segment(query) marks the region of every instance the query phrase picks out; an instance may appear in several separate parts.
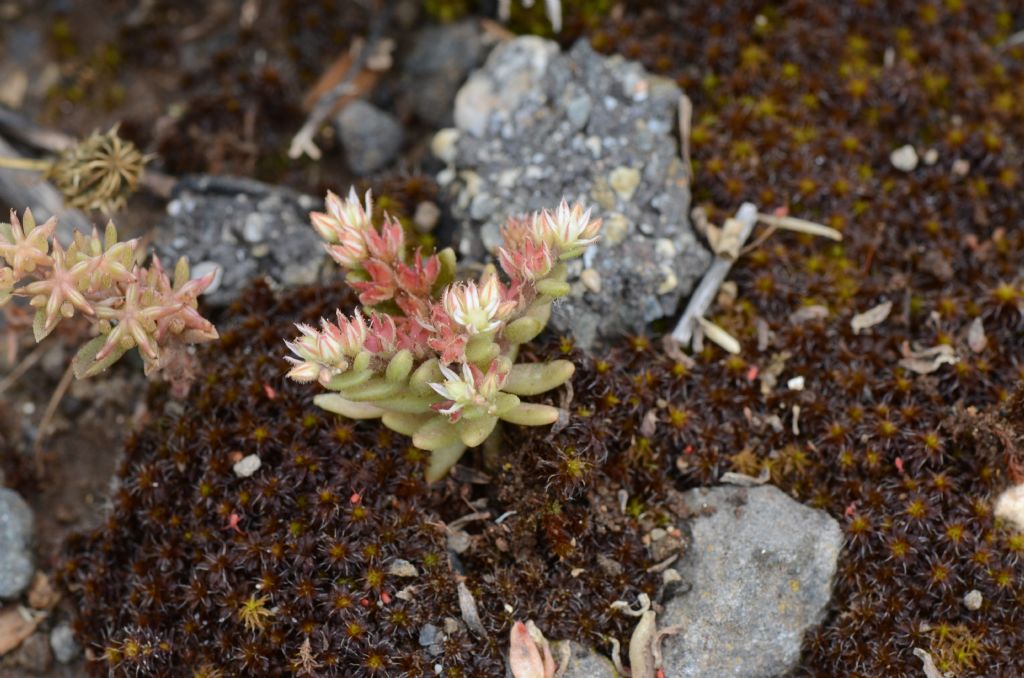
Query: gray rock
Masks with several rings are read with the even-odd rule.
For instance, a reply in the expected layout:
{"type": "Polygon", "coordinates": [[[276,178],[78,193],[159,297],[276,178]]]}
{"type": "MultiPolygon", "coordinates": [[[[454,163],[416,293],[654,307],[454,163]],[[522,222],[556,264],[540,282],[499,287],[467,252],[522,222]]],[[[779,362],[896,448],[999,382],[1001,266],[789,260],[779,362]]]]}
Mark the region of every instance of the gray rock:
{"type": "Polygon", "coordinates": [[[50,634],[50,646],[54,656],[58,662],[65,664],[70,662],[78,656],[81,650],[74,638],[73,632],[69,624],[65,622],[54,627],[50,634]]]}
{"type": "Polygon", "coordinates": [[[619,675],[610,659],[578,643],[570,641],[571,655],[570,661],[562,678],[618,678],[619,675]]]}
{"type": "Polygon", "coordinates": [[[669,599],[658,619],[659,628],[681,623],[686,628],[681,634],[667,637],[662,643],[666,675],[681,678],[757,678],[784,675],[798,663],[804,633],[821,622],[831,595],[832,582],[843,537],[838,522],[823,512],[801,505],[771,485],[748,488],[726,486],[689,491],[685,496],[690,507],[702,511],[691,523],[692,542],[683,561],[676,566],[683,580],[693,585],[690,591],[669,599]]]}
{"type": "Polygon", "coordinates": [[[13,490],[6,488],[0,488],[0,599],[16,599],[22,594],[31,582],[34,571],[31,549],[33,539],[34,517],[29,505],[13,490]]]}
{"type": "Polygon", "coordinates": [[[686,174],[673,134],[680,91],[673,82],[646,72],[638,63],[596,54],[584,40],[562,54],[555,43],[529,35],[496,46],[483,67],[473,73],[456,97],[454,118],[457,129],[445,136],[443,159],[449,164],[440,178],[455,221],[459,252],[466,258],[478,261],[489,257],[500,242],[500,226],[510,216],[557,205],[562,198],[582,201],[607,222],[602,240],[570,265],[571,295],[556,306],[551,321],[555,330],[572,334],[582,348],[627,332],[642,332],[651,321],[673,314],[710,262],[710,253],[697,241],[688,221],[690,196],[686,174]],[[578,278],[585,268],[596,272],[586,284],[578,278]]]}
{"type": "Polygon", "coordinates": [[[52,665],[53,657],[46,633],[37,631],[23,641],[11,655],[10,660],[15,666],[25,670],[28,675],[41,674],[47,671],[52,665]]]}
{"type": "Polygon", "coordinates": [[[343,145],[348,166],[356,174],[365,175],[381,170],[393,161],[400,151],[403,139],[403,129],[398,120],[392,115],[363,100],[356,100],[349,104],[337,115],[335,122],[343,145]]]}
{"type": "Polygon", "coordinates": [[[458,23],[428,27],[419,32],[403,67],[402,92],[419,118],[436,128],[452,125],[452,109],[456,93],[470,71],[482,62],[487,52],[483,31],[477,21],[467,20],[458,23]]]}
{"type": "Polygon", "coordinates": [[[204,296],[207,303],[225,305],[231,302],[255,276],[265,276],[278,285],[291,286],[311,283],[317,281],[326,259],[319,238],[309,223],[308,213],[312,209],[324,209],[321,201],[281,187],[272,186],[248,179],[194,175],[180,180],[167,207],[167,218],[157,230],[156,250],[169,268],[184,254],[193,266],[193,276],[219,269],[220,273],[204,296]]]}

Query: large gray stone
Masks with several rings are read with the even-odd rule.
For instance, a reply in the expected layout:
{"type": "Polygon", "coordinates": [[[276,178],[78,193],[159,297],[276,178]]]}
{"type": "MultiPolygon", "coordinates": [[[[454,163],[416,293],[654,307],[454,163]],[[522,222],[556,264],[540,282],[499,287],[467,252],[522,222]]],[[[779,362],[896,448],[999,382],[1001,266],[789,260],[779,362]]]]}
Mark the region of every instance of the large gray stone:
{"type": "Polygon", "coordinates": [[[571,333],[582,348],[626,332],[642,332],[652,320],[672,315],[711,261],[709,252],[697,241],[688,221],[690,198],[687,176],[673,135],[681,92],[673,82],[646,72],[638,63],[596,54],[584,40],[562,54],[556,43],[527,35],[494,48],[484,66],[471,75],[455,99],[455,131],[444,130],[435,141],[434,151],[448,165],[437,178],[444,187],[456,222],[459,253],[470,259],[486,259],[500,243],[500,227],[508,217],[555,205],[563,198],[582,201],[606,220],[601,241],[581,258],[570,263],[571,295],[556,306],[551,324],[558,330],[571,333]]]}
{"type": "Polygon", "coordinates": [[[383,169],[395,159],[400,151],[404,135],[401,124],[394,116],[361,99],[357,99],[346,106],[337,116],[336,123],[344,149],[347,163],[350,169],[358,175],[366,175],[383,169]]]}
{"type": "Polygon", "coordinates": [[[619,675],[610,659],[585,646],[570,641],[571,655],[569,663],[562,678],[619,678],[619,675]]]}
{"type": "Polygon", "coordinates": [[[203,298],[208,304],[223,305],[230,303],[254,277],[265,276],[274,283],[285,287],[312,283],[317,280],[326,258],[320,239],[310,225],[308,214],[313,209],[323,209],[322,201],[290,190],[243,178],[198,175],[182,178],[166,208],[168,216],[157,231],[156,250],[170,270],[181,255],[187,256],[194,276],[219,268],[221,275],[203,298]]]}
{"type": "Polygon", "coordinates": [[[33,534],[34,517],[28,504],[13,490],[6,488],[0,488],[0,599],[16,599],[23,593],[30,583],[34,572],[31,549],[33,534]]]}
{"type": "Polygon", "coordinates": [[[459,87],[465,80],[470,70],[479,65],[486,54],[485,34],[478,22],[474,20],[467,20],[456,23],[428,26],[418,32],[414,43],[404,63],[401,96],[407,100],[418,117],[434,127],[442,127],[452,124],[454,100],[459,87]]]}
{"type": "Polygon", "coordinates": [[[768,485],[750,488],[725,486],[691,491],[685,494],[689,506],[702,514],[691,522],[692,543],[677,570],[692,589],[669,600],[658,620],[659,627],[682,624],[684,631],[663,641],[666,675],[675,678],[761,678],[784,675],[798,663],[804,633],[821,622],[831,596],[832,582],[843,540],[839,524],[826,513],[799,504],[777,488],[768,485]]]}
{"type": "Polygon", "coordinates": [[[51,631],[50,636],[50,644],[53,654],[57,661],[63,664],[69,663],[75,659],[80,653],[81,649],[74,638],[73,632],[70,626],[67,622],[63,622],[54,627],[51,631]]]}

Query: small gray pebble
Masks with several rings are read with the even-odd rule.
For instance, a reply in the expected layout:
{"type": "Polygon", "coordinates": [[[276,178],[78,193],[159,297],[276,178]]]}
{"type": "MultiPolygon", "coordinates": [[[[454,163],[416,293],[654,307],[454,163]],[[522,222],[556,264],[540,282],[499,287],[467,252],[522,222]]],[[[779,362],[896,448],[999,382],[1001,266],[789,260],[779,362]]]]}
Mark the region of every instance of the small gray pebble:
{"type": "Polygon", "coordinates": [[[975,589],[968,592],[963,599],[964,606],[971,611],[976,611],[981,608],[983,601],[983,597],[980,591],[975,589]]]}
{"type": "Polygon", "coordinates": [[[28,504],[14,490],[0,487],[0,599],[14,599],[20,596],[30,584],[34,571],[31,549],[34,530],[34,516],[28,504]]]}
{"type": "Polygon", "coordinates": [[[73,632],[69,624],[65,622],[54,627],[50,634],[50,644],[53,654],[57,661],[63,664],[69,663],[79,655],[81,649],[74,638],[73,632]]]}

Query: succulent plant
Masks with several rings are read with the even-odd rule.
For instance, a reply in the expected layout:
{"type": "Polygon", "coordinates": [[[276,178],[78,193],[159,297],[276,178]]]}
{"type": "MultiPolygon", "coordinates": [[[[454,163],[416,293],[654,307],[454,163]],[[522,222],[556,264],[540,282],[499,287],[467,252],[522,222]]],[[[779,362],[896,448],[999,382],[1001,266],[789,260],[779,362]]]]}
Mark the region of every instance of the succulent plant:
{"type": "Polygon", "coordinates": [[[32,330],[37,343],[49,335],[61,321],[79,314],[92,320],[99,334],[80,349],[73,361],[78,378],[92,376],[108,368],[132,348],[138,346],[148,374],[165,370],[173,382],[183,378],[189,358],[184,345],[217,339],[216,328],[197,311],[197,297],[213,282],[213,274],[191,281],[187,261],[181,259],[175,268],[173,284],[156,256],[148,269],[136,264],[138,240],[118,242],[116,227],[110,221],[102,238],[95,228],[89,237],[77,231],[67,250],[53,236],[58,222],[54,217],[39,225],[28,209],[21,221],[12,209],[11,222],[0,224],[0,256],[8,265],[0,265],[0,307],[17,296],[30,298],[29,304],[36,308],[32,330]]]}
{"type": "Polygon", "coordinates": [[[321,320],[320,328],[298,324],[301,335],[287,345],[292,352],[290,378],[305,382],[317,381],[332,392],[314,398],[319,407],[352,418],[380,418],[388,428],[412,437],[414,446],[432,453],[427,475],[429,481],[442,477],[468,447],[480,446],[494,430],[500,420],[529,427],[554,423],[561,413],[553,406],[520,401],[520,396],[540,395],[565,383],[574,373],[573,363],[561,359],[543,363],[516,363],[519,347],[541,333],[550,316],[552,302],[569,292],[564,261],[581,255],[596,239],[602,220],[592,220],[582,205],[569,206],[565,201],[556,209],[509,220],[503,231],[505,244],[497,254],[508,281],[503,281],[493,266],[487,267],[479,280],[455,281],[455,254],[450,248],[431,255],[409,251],[402,226],[386,214],[379,229],[372,223],[372,199],[368,192],[362,204],[353,188],[345,200],[330,192],[326,197],[327,213],[311,213],[311,220],[331,257],[347,270],[346,280],[358,293],[363,309],[347,317],[339,313],[335,322],[321,320]]]}

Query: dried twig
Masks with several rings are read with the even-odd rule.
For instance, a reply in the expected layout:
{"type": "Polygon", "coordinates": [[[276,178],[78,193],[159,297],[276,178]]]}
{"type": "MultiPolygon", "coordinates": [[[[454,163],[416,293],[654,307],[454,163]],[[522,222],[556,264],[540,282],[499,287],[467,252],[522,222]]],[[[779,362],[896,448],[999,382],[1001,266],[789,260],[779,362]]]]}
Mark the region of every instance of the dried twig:
{"type": "Polygon", "coordinates": [[[70,361],[60,381],[51,396],[40,421],[34,448],[35,461],[38,475],[42,476],[44,470],[42,460],[42,446],[48,435],[48,429],[60,403],[69,388],[74,377],[74,362],[70,361]]]}
{"type": "MultiPolygon", "coordinates": [[[[710,307],[734,262],[733,258],[717,255],[691,298],[671,337],[684,346],[690,345],[697,320],[702,317],[710,307]]],[[[742,204],[735,217],[742,223],[742,228],[738,235],[739,245],[743,245],[749,237],[757,220],[758,215],[756,206],[750,202],[742,204]]]]}
{"type": "Polygon", "coordinates": [[[317,161],[321,156],[321,152],[314,142],[314,138],[321,125],[332,113],[337,102],[352,90],[354,78],[363,70],[381,38],[390,15],[390,3],[378,0],[377,7],[368,36],[344,77],[329,91],[319,98],[303,125],[291,140],[288,155],[294,160],[305,154],[317,161]]]}
{"type": "Polygon", "coordinates": [[[794,217],[762,214],[757,214],[757,220],[769,225],[769,226],[826,238],[836,241],[842,241],[843,237],[841,232],[833,228],[811,221],[794,217]]]}
{"type": "Polygon", "coordinates": [[[13,368],[0,382],[0,394],[2,394],[15,383],[26,372],[42,358],[49,346],[47,343],[40,343],[13,368]]]}
{"type": "Polygon", "coordinates": [[[38,149],[53,153],[60,153],[75,145],[78,141],[73,137],[57,131],[39,126],[17,113],[0,106],[0,133],[10,138],[38,149]]]}
{"type": "Polygon", "coordinates": [[[685,94],[681,94],[678,107],[678,123],[680,135],[681,154],[686,168],[688,178],[692,181],[693,175],[690,147],[690,140],[692,125],[692,120],[693,106],[692,102],[685,94]]]}

